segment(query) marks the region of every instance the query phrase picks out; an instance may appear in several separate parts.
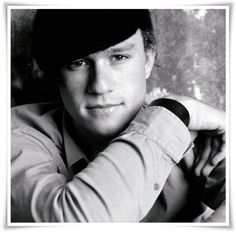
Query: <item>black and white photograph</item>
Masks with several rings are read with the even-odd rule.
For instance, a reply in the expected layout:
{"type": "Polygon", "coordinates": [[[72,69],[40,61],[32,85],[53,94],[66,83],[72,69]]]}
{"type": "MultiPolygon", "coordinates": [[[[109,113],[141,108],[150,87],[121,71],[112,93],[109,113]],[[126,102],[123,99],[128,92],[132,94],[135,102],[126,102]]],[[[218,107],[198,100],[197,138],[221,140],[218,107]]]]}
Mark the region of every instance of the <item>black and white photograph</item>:
{"type": "Polygon", "coordinates": [[[8,6],[10,81],[10,132],[8,221],[10,226],[34,226],[46,223],[117,222],[148,223],[179,223],[199,225],[229,226],[228,156],[227,125],[227,94],[229,27],[229,5],[220,5],[159,8],[85,9],[76,7],[16,6],[8,6]]]}

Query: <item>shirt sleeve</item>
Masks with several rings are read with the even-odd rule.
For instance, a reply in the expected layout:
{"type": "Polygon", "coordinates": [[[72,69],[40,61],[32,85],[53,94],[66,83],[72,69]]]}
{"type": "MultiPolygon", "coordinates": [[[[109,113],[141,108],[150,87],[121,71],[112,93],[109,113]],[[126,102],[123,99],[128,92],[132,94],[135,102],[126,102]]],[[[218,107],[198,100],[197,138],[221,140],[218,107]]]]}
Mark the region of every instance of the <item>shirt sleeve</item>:
{"type": "Polygon", "coordinates": [[[140,111],[129,127],[102,152],[84,169],[80,172],[69,182],[61,170],[63,165],[56,160],[57,150],[53,142],[42,135],[37,135],[24,131],[20,131],[16,129],[12,131],[11,186],[11,219],[15,222],[28,222],[32,221],[41,222],[112,222],[139,221],[146,215],[159,195],[168,176],[173,168],[191,147],[191,140],[189,132],[182,121],[172,113],[164,108],[153,106],[140,111]]]}

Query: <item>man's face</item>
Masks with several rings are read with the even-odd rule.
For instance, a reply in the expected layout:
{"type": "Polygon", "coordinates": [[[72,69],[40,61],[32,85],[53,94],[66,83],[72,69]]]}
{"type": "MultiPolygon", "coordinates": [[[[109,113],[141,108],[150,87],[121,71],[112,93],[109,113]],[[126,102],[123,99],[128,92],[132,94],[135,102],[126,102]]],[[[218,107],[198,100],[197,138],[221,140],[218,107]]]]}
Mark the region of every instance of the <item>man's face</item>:
{"type": "Polygon", "coordinates": [[[126,40],[105,50],[91,54],[84,58],[76,60],[72,62],[61,70],[62,78],[60,89],[61,95],[66,109],[69,113],[78,132],[85,136],[112,137],[117,135],[137,113],[143,104],[146,92],[146,80],[149,76],[152,68],[154,57],[153,52],[145,52],[143,42],[143,38],[139,29],[135,34],[126,40]]]}

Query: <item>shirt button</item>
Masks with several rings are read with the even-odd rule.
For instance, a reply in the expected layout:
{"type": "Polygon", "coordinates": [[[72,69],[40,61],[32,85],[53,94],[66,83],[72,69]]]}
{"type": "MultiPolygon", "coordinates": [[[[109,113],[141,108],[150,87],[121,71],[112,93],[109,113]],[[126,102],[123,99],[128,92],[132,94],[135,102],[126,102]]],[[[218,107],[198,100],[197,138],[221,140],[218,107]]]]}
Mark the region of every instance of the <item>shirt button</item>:
{"type": "Polygon", "coordinates": [[[155,182],[153,187],[156,192],[159,188],[159,185],[156,183],[155,182]]]}

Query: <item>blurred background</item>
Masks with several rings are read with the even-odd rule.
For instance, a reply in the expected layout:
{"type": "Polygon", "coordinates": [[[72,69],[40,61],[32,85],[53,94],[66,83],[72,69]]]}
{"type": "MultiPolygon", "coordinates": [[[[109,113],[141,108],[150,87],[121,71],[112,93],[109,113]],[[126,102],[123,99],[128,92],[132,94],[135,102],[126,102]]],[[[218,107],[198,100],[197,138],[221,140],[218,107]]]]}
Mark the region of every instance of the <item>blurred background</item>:
{"type": "MultiPolygon", "coordinates": [[[[226,13],[224,9],[154,9],[149,11],[151,11],[158,48],[158,55],[151,76],[147,84],[147,102],[159,97],[165,96],[170,93],[190,96],[202,101],[210,104],[219,109],[225,109],[225,97],[226,85],[225,80],[226,72],[225,67],[226,13]]],[[[53,100],[57,98],[56,86],[40,71],[31,54],[31,36],[36,9],[15,9],[11,11],[11,106],[29,103],[47,101],[53,100]]]]}

